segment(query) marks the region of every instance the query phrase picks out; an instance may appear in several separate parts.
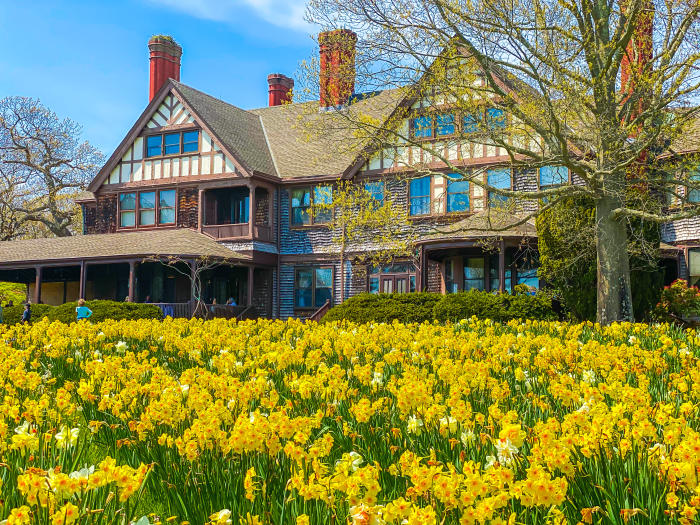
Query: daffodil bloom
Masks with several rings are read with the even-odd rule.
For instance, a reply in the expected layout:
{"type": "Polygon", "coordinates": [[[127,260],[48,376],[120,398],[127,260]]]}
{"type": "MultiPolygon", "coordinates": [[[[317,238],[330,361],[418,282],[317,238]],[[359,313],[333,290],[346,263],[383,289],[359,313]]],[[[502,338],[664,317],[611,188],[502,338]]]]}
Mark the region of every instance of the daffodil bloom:
{"type": "Polygon", "coordinates": [[[57,442],[59,447],[64,448],[69,448],[74,446],[77,442],[80,432],[80,428],[73,428],[71,429],[64,425],[59,432],[54,436],[57,442]]]}

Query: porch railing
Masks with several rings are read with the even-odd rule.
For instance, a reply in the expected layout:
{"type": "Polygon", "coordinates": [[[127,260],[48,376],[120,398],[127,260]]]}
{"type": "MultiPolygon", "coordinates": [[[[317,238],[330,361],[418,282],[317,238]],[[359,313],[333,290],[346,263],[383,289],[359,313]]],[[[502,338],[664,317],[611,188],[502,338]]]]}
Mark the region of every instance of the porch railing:
{"type": "MultiPolygon", "coordinates": [[[[237,318],[250,309],[246,306],[239,306],[212,304],[204,304],[202,307],[205,311],[206,316],[210,318],[221,318],[232,319],[237,318]]],[[[192,302],[184,303],[152,303],[160,308],[164,316],[169,316],[175,318],[191,318],[196,304],[192,302]]]]}
{"type": "Polygon", "coordinates": [[[243,237],[249,235],[249,223],[245,223],[214,225],[208,225],[202,226],[202,232],[216,239],[221,239],[243,237]]]}
{"type": "Polygon", "coordinates": [[[319,322],[323,316],[327,313],[331,306],[330,300],[327,300],[321,307],[307,318],[308,321],[312,321],[319,322]]]}

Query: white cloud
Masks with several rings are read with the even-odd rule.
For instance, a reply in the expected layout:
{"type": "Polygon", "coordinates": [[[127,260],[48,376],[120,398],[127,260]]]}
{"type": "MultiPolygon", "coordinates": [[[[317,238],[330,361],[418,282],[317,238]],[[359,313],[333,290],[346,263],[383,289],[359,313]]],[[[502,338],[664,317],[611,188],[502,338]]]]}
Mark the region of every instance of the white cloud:
{"type": "Polygon", "coordinates": [[[200,18],[236,23],[240,23],[245,21],[243,17],[247,11],[251,10],[264,20],[276,26],[307,32],[311,27],[304,19],[306,0],[149,0],[152,2],[167,6],[200,18]]]}

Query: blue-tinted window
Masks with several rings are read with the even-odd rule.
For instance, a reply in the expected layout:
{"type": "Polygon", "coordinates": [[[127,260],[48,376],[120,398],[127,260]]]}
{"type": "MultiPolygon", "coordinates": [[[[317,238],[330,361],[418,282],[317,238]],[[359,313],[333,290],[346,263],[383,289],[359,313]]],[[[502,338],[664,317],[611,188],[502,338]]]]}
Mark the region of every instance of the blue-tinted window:
{"type": "Polygon", "coordinates": [[[333,200],[332,186],[324,185],[326,186],[316,186],[314,189],[314,205],[324,205],[324,209],[318,209],[314,217],[314,223],[322,223],[329,222],[332,217],[333,209],[325,207],[331,205],[333,200]]]}
{"type": "Polygon", "coordinates": [[[437,116],[437,123],[436,132],[437,136],[452,135],[455,131],[455,123],[454,114],[443,114],[437,116]]]}
{"type": "Polygon", "coordinates": [[[175,222],[175,214],[176,194],[176,190],[161,190],[159,193],[159,224],[170,224],[175,222]]]}
{"type": "Polygon", "coordinates": [[[139,195],[139,226],[147,226],[155,224],[156,208],[156,196],[155,192],[141,192],[139,195]]]}
{"type": "Polygon", "coordinates": [[[463,116],[463,131],[466,133],[473,133],[479,131],[479,123],[480,119],[477,116],[470,114],[463,116]]]}
{"type": "MultiPolygon", "coordinates": [[[[491,188],[509,190],[511,187],[511,175],[510,168],[494,168],[487,170],[487,183],[491,188]]],[[[495,207],[504,205],[507,201],[508,197],[489,191],[489,205],[495,207]]]]}
{"type": "Polygon", "coordinates": [[[295,282],[295,307],[302,308],[311,308],[313,305],[313,269],[300,269],[296,271],[295,282]]]}
{"type": "Polygon", "coordinates": [[[120,223],[120,227],[134,227],[136,224],[136,193],[124,193],[119,195],[120,223]]]}
{"type": "Polygon", "coordinates": [[[197,152],[199,148],[199,131],[190,131],[182,133],[182,149],[183,153],[197,152]]]}
{"type": "Polygon", "coordinates": [[[317,268],[315,271],[314,307],[319,308],[324,305],[327,300],[331,300],[332,296],[333,280],[333,270],[330,268],[317,268]]]}
{"type": "Polygon", "coordinates": [[[147,157],[158,156],[162,155],[162,135],[153,135],[146,138],[146,144],[147,148],[146,155],[147,157]]]}
{"type": "Polygon", "coordinates": [[[433,135],[433,118],[429,116],[423,116],[412,119],[413,131],[413,136],[416,138],[431,138],[433,135]]]}
{"type": "Polygon", "coordinates": [[[461,180],[449,180],[447,187],[447,212],[463,212],[469,210],[469,182],[461,180]]]}
{"type": "Polygon", "coordinates": [[[540,188],[554,187],[569,183],[568,182],[568,168],[561,166],[542,166],[539,171],[539,180],[540,188]]]}
{"type": "Polygon", "coordinates": [[[532,288],[537,289],[539,288],[539,280],[537,275],[538,269],[538,262],[537,257],[529,254],[523,256],[516,262],[517,284],[524,284],[532,288]]]}
{"type": "Polygon", "coordinates": [[[300,188],[291,190],[291,223],[294,225],[299,225],[310,224],[310,216],[309,211],[311,204],[311,193],[309,188],[300,188]]]}
{"type": "Polygon", "coordinates": [[[374,181],[365,183],[365,191],[368,192],[373,199],[379,202],[383,202],[384,198],[384,181],[374,181]]]}
{"type": "MultiPolygon", "coordinates": [[[[490,287],[490,291],[500,291],[499,259],[499,254],[489,256],[490,287]]],[[[512,256],[507,250],[504,257],[505,273],[505,284],[504,289],[506,292],[510,292],[512,288],[511,284],[512,282],[512,271],[511,267],[512,261],[512,256]]]]}
{"type": "Polygon", "coordinates": [[[504,112],[502,109],[494,108],[487,108],[486,113],[486,121],[490,129],[501,129],[506,127],[506,117],[504,112]]]}
{"type": "Polygon", "coordinates": [[[164,155],[180,154],[180,141],[181,133],[173,133],[169,134],[164,134],[164,142],[165,148],[164,155]]]}
{"type": "Polygon", "coordinates": [[[409,191],[410,195],[410,215],[426,215],[430,213],[430,176],[426,176],[421,178],[413,179],[410,183],[409,191]]]}

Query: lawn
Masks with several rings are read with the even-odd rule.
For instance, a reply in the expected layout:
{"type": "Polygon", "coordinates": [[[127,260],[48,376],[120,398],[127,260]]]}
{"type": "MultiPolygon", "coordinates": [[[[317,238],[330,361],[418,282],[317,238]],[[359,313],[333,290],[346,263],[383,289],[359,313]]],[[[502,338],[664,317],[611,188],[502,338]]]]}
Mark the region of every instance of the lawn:
{"type": "Polygon", "coordinates": [[[38,322],[31,326],[3,327],[0,348],[0,523],[15,524],[249,524],[461,524],[694,523],[700,504],[700,340],[695,333],[665,326],[615,325],[607,328],[552,322],[511,322],[506,325],[473,319],[455,324],[390,325],[308,324],[297,321],[191,321],[170,319],[70,324],[38,322]]]}

